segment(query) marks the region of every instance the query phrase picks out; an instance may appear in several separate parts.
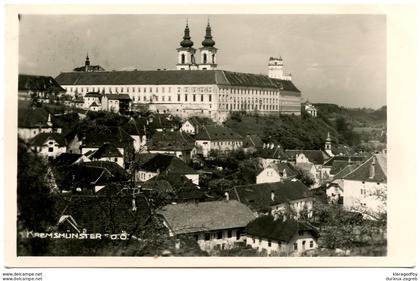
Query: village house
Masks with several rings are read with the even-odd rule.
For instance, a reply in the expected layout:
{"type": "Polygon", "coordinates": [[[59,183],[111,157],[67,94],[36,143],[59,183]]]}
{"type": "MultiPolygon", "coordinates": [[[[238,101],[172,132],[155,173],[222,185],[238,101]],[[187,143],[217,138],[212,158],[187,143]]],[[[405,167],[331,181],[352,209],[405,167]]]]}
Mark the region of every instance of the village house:
{"type": "Polygon", "coordinates": [[[66,152],[66,140],[61,134],[57,133],[40,133],[33,138],[30,142],[30,146],[32,150],[36,152],[40,155],[49,159],[53,159],[59,155],[66,152]]]}
{"type": "Polygon", "coordinates": [[[206,118],[202,118],[195,116],[193,116],[184,121],[181,126],[180,130],[187,133],[191,135],[196,135],[204,125],[210,125],[214,123],[211,119],[206,118]]]}
{"type": "Polygon", "coordinates": [[[386,207],[386,197],[385,197],[387,186],[387,177],[386,154],[375,154],[361,164],[348,174],[342,177],[343,193],[343,207],[348,210],[359,211],[368,217],[372,214],[383,212],[386,207]]]}
{"type": "Polygon", "coordinates": [[[243,144],[243,137],[236,133],[234,131],[227,127],[216,125],[205,125],[195,137],[195,142],[197,149],[197,154],[199,154],[206,158],[208,157],[211,151],[213,151],[224,154],[242,148],[243,144]]]}
{"type": "Polygon", "coordinates": [[[287,220],[277,219],[270,215],[266,216],[262,216],[249,223],[246,229],[246,244],[259,251],[265,251],[268,256],[277,256],[288,255],[296,256],[304,252],[316,249],[319,233],[317,229],[310,224],[293,220],[287,220]]]}
{"type": "Polygon", "coordinates": [[[21,100],[28,101],[34,98],[40,102],[49,103],[51,99],[57,98],[66,92],[56,81],[55,79],[49,76],[29,75],[23,74],[19,74],[18,81],[18,99],[21,100]]]}
{"type": "Polygon", "coordinates": [[[237,201],[228,201],[215,201],[196,203],[170,204],[157,211],[162,217],[164,225],[169,229],[170,236],[189,235],[194,237],[201,249],[210,253],[214,250],[221,249],[230,249],[234,247],[236,242],[245,242],[244,230],[248,223],[255,219],[253,212],[245,205],[237,201]]]}
{"type": "Polygon", "coordinates": [[[253,212],[257,215],[266,214],[271,214],[275,216],[280,216],[298,218],[302,215],[312,218],[313,200],[309,193],[309,189],[303,183],[295,179],[291,180],[284,180],[280,182],[236,186],[230,191],[225,194],[229,200],[236,200],[250,207],[253,212]]]}
{"type": "Polygon", "coordinates": [[[34,108],[36,109],[28,108],[19,108],[18,113],[18,136],[24,140],[27,141],[31,139],[40,133],[61,133],[63,128],[54,125],[52,117],[45,109],[41,108],[34,108]]]}
{"type": "Polygon", "coordinates": [[[137,117],[139,118],[130,117],[129,121],[122,126],[122,129],[129,134],[134,141],[133,144],[135,151],[138,152],[145,150],[147,139],[147,122],[146,118],[137,117]]]}
{"type": "Polygon", "coordinates": [[[105,143],[89,157],[94,161],[107,161],[114,162],[121,166],[123,168],[125,167],[124,166],[123,148],[117,148],[114,144],[110,143],[105,143]]]}
{"type": "Polygon", "coordinates": [[[174,131],[178,130],[180,125],[178,119],[175,118],[172,114],[164,113],[150,113],[146,118],[149,131],[152,133],[157,132],[163,132],[174,131]]]}
{"type": "Polygon", "coordinates": [[[150,159],[138,165],[135,176],[136,180],[140,182],[145,182],[156,176],[160,174],[167,174],[169,173],[176,174],[179,176],[183,175],[189,179],[195,184],[198,185],[199,183],[199,173],[195,170],[188,166],[185,162],[181,160],[177,157],[172,155],[160,154],[156,154],[150,159]]]}
{"type": "Polygon", "coordinates": [[[276,144],[273,142],[269,142],[271,143],[263,143],[263,145],[261,149],[257,150],[257,156],[265,160],[264,161],[265,163],[269,163],[278,164],[283,162],[287,162],[289,156],[287,155],[283,149],[280,144],[276,144]]]}
{"type": "Polygon", "coordinates": [[[83,108],[88,109],[90,109],[92,105],[94,105],[98,107],[98,110],[94,110],[94,111],[98,111],[103,108],[102,107],[101,105],[102,95],[98,92],[88,92],[90,93],[86,93],[86,94],[83,98],[84,103],[83,108]]]}
{"type": "Polygon", "coordinates": [[[285,179],[292,179],[298,175],[297,171],[288,163],[278,163],[276,164],[261,158],[258,158],[259,162],[256,179],[256,184],[265,183],[270,183],[277,182],[281,181],[285,179]]]}
{"type": "Polygon", "coordinates": [[[164,154],[173,155],[183,160],[184,162],[189,163],[191,159],[195,154],[194,140],[191,136],[184,132],[180,131],[167,131],[165,132],[155,132],[146,144],[147,150],[151,153],[159,153],[164,154]]]}
{"type": "Polygon", "coordinates": [[[353,164],[360,164],[364,159],[365,161],[365,157],[359,156],[346,156],[336,155],[327,160],[322,166],[321,171],[321,179],[322,181],[326,181],[331,180],[334,176],[348,165],[353,164]]]}

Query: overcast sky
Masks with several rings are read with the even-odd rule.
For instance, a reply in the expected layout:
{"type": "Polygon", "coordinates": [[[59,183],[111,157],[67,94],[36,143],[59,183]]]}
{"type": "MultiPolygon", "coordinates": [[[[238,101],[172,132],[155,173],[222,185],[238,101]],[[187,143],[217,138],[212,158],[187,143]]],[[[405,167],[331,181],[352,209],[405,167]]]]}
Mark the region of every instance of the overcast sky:
{"type": "MultiPolygon", "coordinates": [[[[365,107],[378,108],[386,103],[386,17],[380,15],[210,15],[210,21],[217,49],[219,69],[243,72],[267,74],[267,63],[270,56],[283,56],[286,73],[292,73],[294,83],[302,92],[303,97],[312,102],[321,102],[334,103],[349,107],[365,107]]],[[[20,20],[19,67],[20,73],[57,76],[61,72],[71,71],[74,67],[83,65],[87,51],[91,59],[91,64],[99,64],[107,70],[125,70],[132,69],[151,70],[159,68],[174,69],[177,61],[176,51],[182,38],[187,16],[194,47],[199,48],[204,37],[208,15],[151,15],[45,16],[23,15],[20,20]]]]}

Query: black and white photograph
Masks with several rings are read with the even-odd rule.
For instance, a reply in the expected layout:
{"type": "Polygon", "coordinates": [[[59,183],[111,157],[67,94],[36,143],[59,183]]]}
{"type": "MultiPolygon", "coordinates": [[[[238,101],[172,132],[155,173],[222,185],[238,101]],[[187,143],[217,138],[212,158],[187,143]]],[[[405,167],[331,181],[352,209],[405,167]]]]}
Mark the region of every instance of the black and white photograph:
{"type": "MultiPolygon", "coordinates": [[[[390,245],[400,238],[389,234],[389,218],[398,214],[395,205],[389,209],[387,154],[396,147],[389,145],[388,118],[390,74],[387,31],[389,20],[386,14],[374,13],[265,13],[219,13],[202,11],[198,13],[142,13],[141,9],[130,13],[17,13],[17,68],[14,98],[16,113],[15,156],[16,160],[15,221],[16,258],[51,257],[199,258],[279,258],[286,260],[365,257],[386,258],[390,253],[390,245]]],[[[397,187],[393,180],[390,189],[397,187]]]]}

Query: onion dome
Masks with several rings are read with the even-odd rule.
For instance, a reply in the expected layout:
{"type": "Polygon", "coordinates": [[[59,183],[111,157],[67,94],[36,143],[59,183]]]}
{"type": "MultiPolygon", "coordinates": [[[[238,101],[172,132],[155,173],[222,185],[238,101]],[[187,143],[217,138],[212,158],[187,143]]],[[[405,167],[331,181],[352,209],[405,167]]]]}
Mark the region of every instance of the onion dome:
{"type": "Polygon", "coordinates": [[[213,47],[215,45],[215,41],[212,39],[210,23],[208,22],[206,29],[206,33],[205,38],[202,42],[202,45],[205,47],[213,47]]]}
{"type": "Polygon", "coordinates": [[[194,46],[193,45],[193,41],[191,41],[190,32],[189,28],[188,23],[187,23],[186,27],[185,27],[183,40],[180,43],[181,46],[186,48],[194,46]]]}

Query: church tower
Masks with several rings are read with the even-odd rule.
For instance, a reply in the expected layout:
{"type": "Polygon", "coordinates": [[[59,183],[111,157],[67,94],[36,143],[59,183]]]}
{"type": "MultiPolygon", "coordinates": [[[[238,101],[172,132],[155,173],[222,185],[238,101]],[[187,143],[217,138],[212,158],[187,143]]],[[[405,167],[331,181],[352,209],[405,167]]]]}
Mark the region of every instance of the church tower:
{"type": "Polygon", "coordinates": [[[185,29],[183,39],[180,43],[181,47],[177,49],[178,55],[178,62],[176,66],[177,70],[195,70],[197,69],[197,65],[195,61],[195,55],[196,49],[192,47],[193,45],[193,41],[191,41],[189,25],[188,27],[188,20],[185,29]]]}
{"type": "Polygon", "coordinates": [[[211,30],[210,22],[208,21],[205,38],[202,42],[202,46],[204,46],[199,49],[200,50],[201,62],[199,65],[199,69],[202,70],[213,70],[217,68],[216,58],[217,48],[214,47],[215,43],[215,42],[212,37],[211,30]]]}
{"type": "Polygon", "coordinates": [[[334,156],[332,152],[332,146],[331,141],[330,132],[328,132],[327,137],[325,142],[325,146],[324,149],[327,154],[331,157],[334,156]]]}
{"type": "Polygon", "coordinates": [[[86,72],[89,71],[90,61],[88,54],[87,54],[85,62],[85,70],[86,72]]]}
{"type": "Polygon", "coordinates": [[[292,80],[292,76],[291,74],[285,75],[284,73],[283,66],[284,68],[283,59],[280,57],[271,57],[269,58],[268,69],[268,76],[271,78],[285,80],[292,80]]]}

